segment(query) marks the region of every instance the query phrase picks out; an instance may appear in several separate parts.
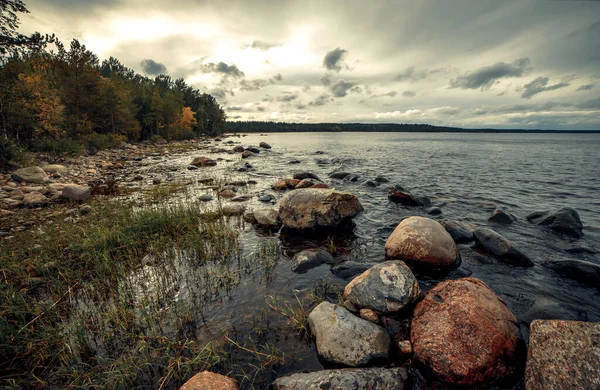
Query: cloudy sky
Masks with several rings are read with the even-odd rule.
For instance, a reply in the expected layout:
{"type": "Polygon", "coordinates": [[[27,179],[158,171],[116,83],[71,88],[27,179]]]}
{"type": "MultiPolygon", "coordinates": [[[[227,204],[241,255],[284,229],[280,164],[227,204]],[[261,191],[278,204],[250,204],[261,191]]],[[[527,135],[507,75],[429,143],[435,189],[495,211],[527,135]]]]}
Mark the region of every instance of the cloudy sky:
{"type": "Polygon", "coordinates": [[[146,0],[25,0],[32,15],[22,17],[22,31],[55,32],[63,42],[76,37],[103,59],[114,56],[126,65],[149,76],[165,73],[175,78],[182,77],[200,90],[212,93],[225,108],[230,120],[269,120],[303,122],[373,122],[424,123],[468,127],[569,129],[600,129],[600,1],[496,0],[351,1],[269,0],[181,0],[174,2],[146,0]]]}

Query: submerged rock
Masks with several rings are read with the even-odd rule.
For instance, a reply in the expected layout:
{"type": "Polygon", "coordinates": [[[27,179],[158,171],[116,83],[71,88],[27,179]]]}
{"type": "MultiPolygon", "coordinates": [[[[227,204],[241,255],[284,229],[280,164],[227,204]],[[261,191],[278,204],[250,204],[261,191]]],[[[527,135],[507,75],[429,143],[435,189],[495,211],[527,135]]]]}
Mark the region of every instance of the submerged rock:
{"type": "Polygon", "coordinates": [[[264,141],[259,143],[259,147],[266,149],[271,149],[271,145],[270,145],[264,141]]]}
{"type": "Polygon", "coordinates": [[[460,254],[453,239],[439,222],[424,217],[412,216],[404,220],[397,226],[388,239],[385,245],[385,249],[386,259],[391,259],[404,260],[416,265],[437,267],[445,267],[454,266],[458,264],[460,260],[460,254]]]}
{"type": "Polygon", "coordinates": [[[181,390],[240,390],[236,380],[225,376],[207,371],[204,371],[195,375],[186,382],[180,389],[181,390]]]}
{"type": "Polygon", "coordinates": [[[22,168],[15,171],[11,174],[13,180],[19,182],[24,182],[41,184],[49,181],[49,177],[43,169],[37,166],[32,166],[30,167],[22,168]]]}
{"type": "Polygon", "coordinates": [[[520,333],[517,320],[504,303],[484,282],[473,277],[442,282],[428,292],[420,303],[416,306],[411,326],[411,338],[415,358],[431,370],[437,377],[450,384],[464,386],[480,386],[512,375],[515,371],[519,355],[520,333]]]}
{"type": "Polygon", "coordinates": [[[449,221],[445,221],[441,222],[442,225],[450,235],[456,243],[467,243],[473,240],[473,231],[461,222],[451,220],[449,221]]]}
{"type": "Polygon", "coordinates": [[[553,212],[548,211],[542,212],[535,212],[526,217],[528,221],[541,225],[546,226],[552,230],[562,234],[576,238],[581,238],[583,235],[583,227],[578,212],[571,208],[562,208],[553,212]]]}
{"type": "Polygon", "coordinates": [[[330,189],[317,189],[307,188],[293,191],[285,195],[280,202],[280,217],[285,227],[296,229],[308,229],[320,227],[332,227],[336,226],[342,222],[355,216],[363,209],[357,197],[350,193],[338,191],[330,189]]]}
{"type": "Polygon", "coordinates": [[[240,145],[233,147],[233,151],[237,153],[243,153],[244,151],[245,150],[243,146],[240,145]]]}
{"type": "Polygon", "coordinates": [[[222,210],[222,214],[225,216],[238,216],[243,215],[246,209],[245,205],[239,204],[230,204],[232,205],[227,205],[223,206],[222,210]]]}
{"type": "Polygon", "coordinates": [[[291,264],[292,271],[297,273],[301,273],[305,272],[310,269],[314,268],[323,264],[333,264],[334,260],[331,254],[327,251],[323,249],[319,248],[313,248],[304,250],[295,254],[292,259],[291,264]]]}
{"type": "Polygon", "coordinates": [[[318,176],[311,172],[301,172],[293,175],[293,178],[299,180],[309,179],[313,179],[319,181],[321,181],[318,176]]]}
{"type": "Polygon", "coordinates": [[[264,194],[258,197],[258,201],[265,203],[275,203],[276,199],[276,198],[274,195],[270,194],[264,194]]]}
{"type": "Polygon", "coordinates": [[[336,172],[334,172],[329,175],[331,178],[336,179],[342,180],[351,174],[350,172],[340,171],[336,172]]]}
{"type": "Polygon", "coordinates": [[[401,367],[394,368],[376,368],[344,369],[326,370],[308,373],[299,373],[284,377],[278,378],[272,385],[274,390],[308,390],[327,389],[362,390],[366,389],[373,390],[403,390],[408,387],[407,383],[409,378],[407,370],[401,367]]]}
{"type": "Polygon", "coordinates": [[[316,339],[316,346],[318,354],[324,359],[334,363],[344,364],[350,366],[360,366],[365,365],[374,360],[389,357],[391,339],[386,330],[368,321],[355,316],[343,307],[327,302],[322,302],[311,312],[308,318],[311,331],[316,339]]]}
{"type": "Polygon", "coordinates": [[[295,187],[297,189],[314,187],[313,186],[316,184],[313,179],[308,178],[300,181],[295,187]]]}
{"type": "Polygon", "coordinates": [[[563,276],[577,281],[582,284],[600,289],[600,265],[586,261],[576,260],[551,260],[544,264],[548,268],[563,276]]]}
{"type": "Polygon", "coordinates": [[[249,158],[255,156],[255,153],[252,152],[248,150],[246,150],[241,154],[241,158],[244,159],[249,158]]]}
{"type": "Polygon", "coordinates": [[[530,338],[525,378],[525,385],[527,390],[591,389],[600,389],[600,323],[557,320],[533,320],[530,326],[530,338]]]}
{"type": "Polygon", "coordinates": [[[399,185],[395,185],[388,196],[389,200],[396,203],[400,203],[404,205],[411,206],[426,206],[430,204],[431,200],[426,197],[416,197],[399,185]]]}
{"type": "Polygon", "coordinates": [[[510,224],[516,221],[517,219],[516,217],[511,214],[508,213],[501,209],[496,208],[488,220],[489,221],[494,223],[503,224],[510,224]]]}
{"type": "Polygon", "coordinates": [[[519,266],[534,266],[534,263],[524,254],[512,246],[512,244],[504,237],[498,233],[490,229],[484,228],[479,228],[474,231],[474,237],[477,244],[487,252],[501,260],[508,263],[519,266]]]}
{"type": "Polygon", "coordinates": [[[374,263],[368,263],[353,261],[346,261],[335,266],[331,268],[332,273],[341,278],[346,279],[352,278],[364,272],[368,269],[375,265],[374,263]]]}
{"type": "Polygon", "coordinates": [[[421,292],[417,281],[411,270],[401,261],[388,261],[374,266],[352,280],[344,289],[344,298],[350,301],[355,307],[372,309],[381,314],[390,314],[398,312],[408,305],[419,299],[421,292]]]}

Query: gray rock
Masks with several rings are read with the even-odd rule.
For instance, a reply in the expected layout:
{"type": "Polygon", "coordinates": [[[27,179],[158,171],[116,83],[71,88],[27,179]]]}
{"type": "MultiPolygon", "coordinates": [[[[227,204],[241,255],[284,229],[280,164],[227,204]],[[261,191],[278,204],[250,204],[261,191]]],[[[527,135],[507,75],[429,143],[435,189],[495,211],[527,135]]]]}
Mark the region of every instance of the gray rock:
{"type": "Polygon", "coordinates": [[[310,329],[316,339],[317,352],[321,358],[332,362],[355,367],[365,365],[374,360],[388,357],[391,343],[390,337],[386,330],[370,322],[355,316],[343,307],[327,302],[322,302],[311,312],[308,318],[310,329]]]}
{"type": "Polygon", "coordinates": [[[456,243],[467,243],[473,240],[473,234],[472,230],[465,225],[457,221],[451,221],[445,221],[441,222],[442,225],[450,235],[456,243]]]}
{"type": "Polygon", "coordinates": [[[500,224],[510,224],[516,221],[518,219],[513,215],[508,213],[501,209],[495,209],[491,216],[488,219],[488,221],[500,224]]]}
{"type": "Polygon", "coordinates": [[[258,154],[261,152],[259,148],[252,146],[250,146],[246,148],[246,150],[253,153],[258,154]]]}
{"type": "Polygon", "coordinates": [[[80,215],[86,215],[93,211],[93,208],[89,205],[84,205],[79,208],[80,215]]]}
{"type": "Polygon", "coordinates": [[[198,197],[198,199],[199,201],[206,202],[213,200],[213,195],[209,194],[203,194],[198,197]]]}
{"type": "Polygon", "coordinates": [[[24,182],[41,184],[49,181],[49,178],[45,171],[42,168],[35,166],[28,167],[19,169],[12,173],[12,179],[18,182],[24,182]]]}
{"type": "Polygon", "coordinates": [[[600,323],[557,320],[533,320],[530,326],[530,337],[525,378],[525,388],[529,390],[596,389],[600,389],[600,323]]]}
{"type": "Polygon", "coordinates": [[[389,181],[390,180],[385,177],[381,176],[377,176],[375,179],[376,182],[381,183],[388,183],[389,181]]]}
{"type": "Polygon", "coordinates": [[[353,261],[346,261],[332,267],[331,271],[337,276],[341,278],[346,279],[352,278],[364,272],[375,265],[375,263],[368,263],[353,261]]]}
{"type": "Polygon", "coordinates": [[[271,149],[271,145],[270,145],[264,141],[259,143],[259,147],[266,149],[271,149]]]}
{"type": "Polygon", "coordinates": [[[379,186],[380,184],[377,182],[370,180],[367,181],[363,183],[363,184],[368,187],[375,188],[379,186]]]}
{"type": "Polygon", "coordinates": [[[427,209],[427,215],[437,216],[442,214],[443,213],[441,209],[438,207],[434,207],[427,209]]]}
{"type": "Polygon", "coordinates": [[[241,153],[245,151],[243,150],[245,150],[243,146],[239,145],[237,147],[236,145],[233,149],[234,152],[241,153]]]}
{"type": "Polygon", "coordinates": [[[244,202],[250,200],[251,196],[249,195],[239,195],[234,197],[230,200],[233,202],[244,202]]]}
{"type": "Polygon", "coordinates": [[[351,174],[350,172],[340,171],[336,172],[334,172],[329,175],[331,178],[336,179],[342,180],[351,174]]]}
{"type": "Polygon", "coordinates": [[[320,227],[332,227],[336,226],[342,222],[355,216],[363,209],[357,197],[350,193],[338,191],[331,189],[308,189],[300,189],[287,193],[280,202],[280,217],[284,226],[288,228],[299,229],[308,229],[320,227]]]}
{"type": "Polygon", "coordinates": [[[266,203],[274,203],[276,202],[276,198],[274,195],[270,194],[263,194],[257,199],[261,202],[266,203]]]}
{"type": "Polygon", "coordinates": [[[582,284],[600,289],[600,265],[586,261],[576,260],[551,260],[544,264],[544,265],[562,276],[575,280],[582,284]]]}
{"type": "Polygon", "coordinates": [[[196,170],[198,169],[198,167],[193,165],[189,165],[187,168],[189,170],[193,170],[191,171],[196,170]]]}
{"type": "Polygon", "coordinates": [[[25,194],[23,198],[23,205],[27,207],[37,207],[46,205],[49,201],[44,195],[38,192],[32,192],[25,194]]]}
{"type": "Polygon", "coordinates": [[[527,216],[527,220],[534,223],[545,226],[556,232],[575,238],[581,238],[583,235],[583,227],[578,212],[571,208],[562,208],[553,212],[548,211],[542,212],[536,212],[527,216]]]}
{"type": "Polygon", "coordinates": [[[255,222],[262,226],[267,227],[278,227],[282,224],[279,218],[279,213],[276,209],[270,208],[265,209],[259,209],[254,211],[255,222]]]}
{"type": "Polygon", "coordinates": [[[453,239],[440,223],[431,219],[417,216],[413,216],[403,220],[395,229],[389,237],[385,245],[386,259],[394,259],[408,261],[412,264],[422,266],[437,268],[450,267],[459,264],[460,258],[460,254],[453,239]]]}
{"type": "Polygon", "coordinates": [[[292,271],[297,273],[301,273],[305,272],[310,269],[314,268],[322,264],[333,264],[334,260],[331,254],[327,251],[323,249],[319,248],[310,249],[304,250],[295,254],[292,259],[291,264],[292,271]]]}
{"type": "Polygon", "coordinates": [[[381,314],[390,314],[399,312],[408,305],[418,300],[421,294],[421,290],[415,277],[411,270],[401,261],[388,261],[376,265],[355,278],[347,285],[344,291],[344,298],[350,301],[358,308],[364,308],[371,309],[381,314]]]}
{"type": "Polygon", "coordinates": [[[81,201],[88,199],[91,195],[91,191],[89,187],[74,184],[70,184],[64,186],[62,190],[62,197],[68,199],[68,200],[81,201]]]}
{"type": "Polygon", "coordinates": [[[293,176],[294,179],[302,180],[307,179],[313,179],[319,181],[321,181],[318,176],[313,173],[309,172],[302,172],[298,173],[295,173],[293,176]]]}
{"type": "Polygon", "coordinates": [[[41,168],[45,171],[45,172],[50,174],[57,173],[63,174],[67,172],[67,168],[65,166],[56,164],[49,164],[51,165],[46,165],[41,168]]]}
{"type": "Polygon", "coordinates": [[[326,370],[308,373],[299,373],[284,377],[278,378],[272,385],[274,390],[317,390],[321,389],[358,390],[401,390],[409,388],[407,384],[409,376],[406,369],[401,367],[395,368],[375,368],[347,369],[326,370]]]}
{"type": "Polygon", "coordinates": [[[534,264],[527,256],[512,246],[512,244],[504,237],[498,233],[490,229],[484,228],[479,228],[474,231],[474,237],[477,244],[487,252],[501,260],[508,263],[519,266],[533,266],[534,264]]]}

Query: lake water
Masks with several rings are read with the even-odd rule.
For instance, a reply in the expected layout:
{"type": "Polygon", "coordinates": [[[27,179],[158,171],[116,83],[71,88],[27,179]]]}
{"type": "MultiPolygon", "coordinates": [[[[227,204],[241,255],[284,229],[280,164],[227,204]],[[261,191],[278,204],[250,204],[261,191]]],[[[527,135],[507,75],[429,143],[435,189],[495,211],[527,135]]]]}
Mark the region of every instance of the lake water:
{"type": "MultiPolygon", "coordinates": [[[[256,199],[258,194],[271,193],[280,198],[270,187],[275,180],[292,176],[293,172],[310,171],[335,188],[357,194],[365,210],[354,219],[354,231],[337,237],[293,235],[285,237],[276,232],[269,238],[249,225],[244,225],[241,237],[246,253],[250,253],[260,240],[273,240],[284,252],[274,263],[268,275],[241,277],[239,284],[203,313],[205,322],[198,330],[198,336],[210,338],[213,330],[229,325],[243,330],[249,318],[255,318],[264,313],[266,296],[290,300],[307,293],[324,280],[344,286],[348,281],[335,276],[327,265],[296,275],[290,268],[290,258],[298,250],[334,242],[339,259],[381,263],[384,257],[384,245],[390,233],[400,220],[411,215],[426,215],[424,210],[392,203],[386,198],[393,184],[400,184],[414,194],[428,196],[444,213],[433,218],[458,220],[474,226],[491,227],[509,239],[515,247],[530,257],[536,265],[531,268],[520,268],[500,263],[484,264],[464,260],[459,270],[445,277],[418,276],[422,289],[426,291],[441,280],[468,275],[481,279],[500,295],[521,323],[521,330],[527,340],[529,323],[536,318],[600,321],[600,291],[558,275],[543,265],[549,260],[574,259],[600,263],[600,254],[570,254],[563,249],[572,243],[539,226],[529,223],[525,217],[534,211],[571,207],[579,211],[584,227],[584,236],[576,244],[600,251],[600,134],[450,134],[396,133],[295,133],[289,134],[250,135],[240,138],[225,138],[219,146],[233,148],[225,141],[232,140],[245,146],[268,142],[273,148],[247,160],[240,160],[238,155],[224,153],[208,156],[224,158],[217,167],[208,169],[236,180],[249,177],[236,170],[248,161],[256,170],[248,174],[259,183],[247,189],[254,197],[248,204],[249,208],[265,207],[256,199]],[[497,206],[517,216],[518,220],[510,225],[498,225],[486,221],[497,206]],[[359,180],[352,182],[330,179],[328,174],[337,170],[349,171],[359,176],[359,180]],[[391,181],[376,188],[365,186],[364,182],[378,176],[386,176],[391,181]]],[[[294,332],[282,326],[282,331],[274,342],[288,355],[288,362],[277,370],[274,376],[301,370],[317,370],[322,368],[312,344],[294,336],[294,332]]],[[[144,167],[151,172],[162,165],[185,167],[196,153],[163,160],[144,167]]],[[[175,178],[193,179],[206,172],[181,170],[175,178]]],[[[207,192],[202,185],[196,185],[196,193],[207,192]]]]}

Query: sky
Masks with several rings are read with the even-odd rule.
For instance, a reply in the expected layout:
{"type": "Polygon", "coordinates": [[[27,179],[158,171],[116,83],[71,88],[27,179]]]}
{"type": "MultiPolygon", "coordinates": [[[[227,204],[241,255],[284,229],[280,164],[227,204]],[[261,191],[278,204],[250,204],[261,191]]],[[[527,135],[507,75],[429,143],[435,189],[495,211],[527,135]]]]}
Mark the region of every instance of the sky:
{"type": "Polygon", "coordinates": [[[24,0],[31,14],[22,16],[21,32],[53,32],[65,43],[76,37],[103,60],[115,56],[125,65],[150,77],[163,73],[175,78],[183,77],[189,84],[216,97],[231,120],[305,122],[426,123],[444,126],[543,129],[600,129],[600,1],[498,0],[393,0],[361,1],[347,0],[318,1],[304,0],[181,0],[174,2],[147,0],[24,0]]]}

